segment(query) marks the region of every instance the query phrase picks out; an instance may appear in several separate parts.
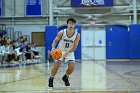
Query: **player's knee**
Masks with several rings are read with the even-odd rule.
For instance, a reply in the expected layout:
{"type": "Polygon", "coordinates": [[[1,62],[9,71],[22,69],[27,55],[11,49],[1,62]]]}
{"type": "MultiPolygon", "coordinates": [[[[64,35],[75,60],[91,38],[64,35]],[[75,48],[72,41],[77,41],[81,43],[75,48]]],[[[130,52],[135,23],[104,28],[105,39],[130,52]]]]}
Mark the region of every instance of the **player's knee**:
{"type": "Polygon", "coordinates": [[[69,72],[72,73],[74,69],[73,68],[69,68],[69,72]]]}
{"type": "Polygon", "coordinates": [[[57,71],[61,65],[61,63],[60,62],[56,62],[54,67],[57,71]]]}
{"type": "Polygon", "coordinates": [[[61,64],[61,62],[57,61],[59,62],[55,62],[55,65],[60,66],[61,64]]]}
{"type": "Polygon", "coordinates": [[[59,68],[60,67],[55,66],[52,70],[54,71],[52,72],[57,72],[59,68]]]}
{"type": "Polygon", "coordinates": [[[56,65],[55,70],[58,70],[59,68],[59,66],[57,66],[56,65]]]}

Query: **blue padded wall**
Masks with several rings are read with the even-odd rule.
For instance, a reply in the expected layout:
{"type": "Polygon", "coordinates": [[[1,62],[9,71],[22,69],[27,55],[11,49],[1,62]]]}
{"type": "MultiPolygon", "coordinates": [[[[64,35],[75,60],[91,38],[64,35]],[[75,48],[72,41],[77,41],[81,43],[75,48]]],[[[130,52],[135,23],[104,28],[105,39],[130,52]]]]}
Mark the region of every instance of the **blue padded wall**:
{"type": "Polygon", "coordinates": [[[67,28],[67,26],[65,25],[60,27],[59,26],[58,31],[60,31],[67,28]]]}
{"type": "Polygon", "coordinates": [[[129,50],[128,52],[129,48],[129,36],[128,27],[119,25],[106,25],[106,58],[109,59],[125,59],[129,58],[129,50]]]}
{"type": "MultiPolygon", "coordinates": [[[[81,59],[81,38],[80,40],[76,50],[75,51],[75,58],[77,59],[81,59]]],[[[81,37],[81,26],[75,26],[75,28],[78,32],[80,35],[81,37]]]]}
{"type": "Polygon", "coordinates": [[[55,38],[57,34],[57,27],[55,26],[46,26],[45,29],[45,57],[47,60],[48,56],[48,50],[51,50],[52,49],[52,45],[53,41],[55,38]]]}
{"type": "Polygon", "coordinates": [[[140,24],[132,24],[129,26],[130,30],[130,34],[129,41],[130,39],[129,50],[130,51],[129,55],[131,59],[135,59],[140,58],[140,24]]]}

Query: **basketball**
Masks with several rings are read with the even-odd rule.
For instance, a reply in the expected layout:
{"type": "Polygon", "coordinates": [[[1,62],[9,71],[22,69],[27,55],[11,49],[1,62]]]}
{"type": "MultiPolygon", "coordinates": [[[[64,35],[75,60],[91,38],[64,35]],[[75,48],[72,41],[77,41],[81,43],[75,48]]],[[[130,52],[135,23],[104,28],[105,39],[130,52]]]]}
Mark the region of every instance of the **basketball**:
{"type": "Polygon", "coordinates": [[[54,49],[51,51],[51,55],[53,59],[57,60],[61,58],[62,57],[62,53],[61,49],[54,49]]]}

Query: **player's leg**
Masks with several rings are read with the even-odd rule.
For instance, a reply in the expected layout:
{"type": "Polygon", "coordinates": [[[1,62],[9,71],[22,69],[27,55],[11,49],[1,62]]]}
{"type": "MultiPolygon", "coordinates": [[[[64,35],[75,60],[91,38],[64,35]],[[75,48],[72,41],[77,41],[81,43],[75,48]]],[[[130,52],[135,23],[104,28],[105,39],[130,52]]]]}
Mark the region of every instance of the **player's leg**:
{"type": "Polygon", "coordinates": [[[68,67],[66,71],[66,73],[62,78],[63,82],[64,80],[65,86],[70,86],[69,79],[69,75],[71,75],[74,69],[75,63],[74,62],[70,62],[69,60],[68,65],[68,67]]]}
{"type": "Polygon", "coordinates": [[[49,87],[53,87],[53,83],[54,77],[56,74],[58,70],[61,65],[61,62],[60,61],[56,61],[54,64],[54,65],[51,71],[51,75],[49,79],[49,84],[48,85],[49,87]]]}
{"type": "Polygon", "coordinates": [[[58,61],[54,63],[54,66],[51,71],[51,75],[53,78],[56,74],[58,70],[61,65],[61,61],[58,61]]]}
{"type": "Polygon", "coordinates": [[[75,62],[68,61],[68,67],[66,71],[66,73],[68,76],[72,74],[73,71],[75,66],[75,62]]]}
{"type": "MultiPolygon", "coordinates": [[[[58,70],[61,65],[62,59],[63,61],[63,56],[58,60],[55,60],[54,66],[53,67],[51,71],[51,75],[49,79],[49,85],[47,86],[52,87],[53,87],[53,81],[56,74],[58,70]]],[[[64,53],[62,50],[62,52],[62,56],[64,53]]]]}
{"type": "Polygon", "coordinates": [[[66,71],[66,73],[62,78],[63,82],[64,80],[65,86],[70,86],[69,79],[69,75],[71,75],[74,69],[75,65],[75,60],[74,53],[71,53],[70,55],[66,57],[66,61],[68,62],[68,67],[66,71]]]}

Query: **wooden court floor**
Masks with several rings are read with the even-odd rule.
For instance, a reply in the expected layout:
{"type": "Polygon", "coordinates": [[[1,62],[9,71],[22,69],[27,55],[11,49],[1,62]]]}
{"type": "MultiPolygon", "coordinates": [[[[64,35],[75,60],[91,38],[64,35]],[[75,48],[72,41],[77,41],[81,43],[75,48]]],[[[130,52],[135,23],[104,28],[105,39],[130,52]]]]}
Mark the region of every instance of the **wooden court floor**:
{"type": "Polygon", "coordinates": [[[139,65],[140,67],[140,62],[116,62],[96,61],[82,61],[76,63],[74,72],[70,77],[70,79],[71,87],[68,88],[64,86],[64,84],[61,79],[61,78],[65,73],[66,67],[67,69],[67,64],[63,63],[56,76],[54,80],[54,88],[52,89],[48,88],[48,79],[50,75],[50,71],[53,65],[53,61],[52,63],[46,63],[44,62],[39,64],[35,64],[22,66],[13,67],[5,68],[0,68],[0,93],[57,93],[85,93],[140,93],[140,70],[139,65]]]}

